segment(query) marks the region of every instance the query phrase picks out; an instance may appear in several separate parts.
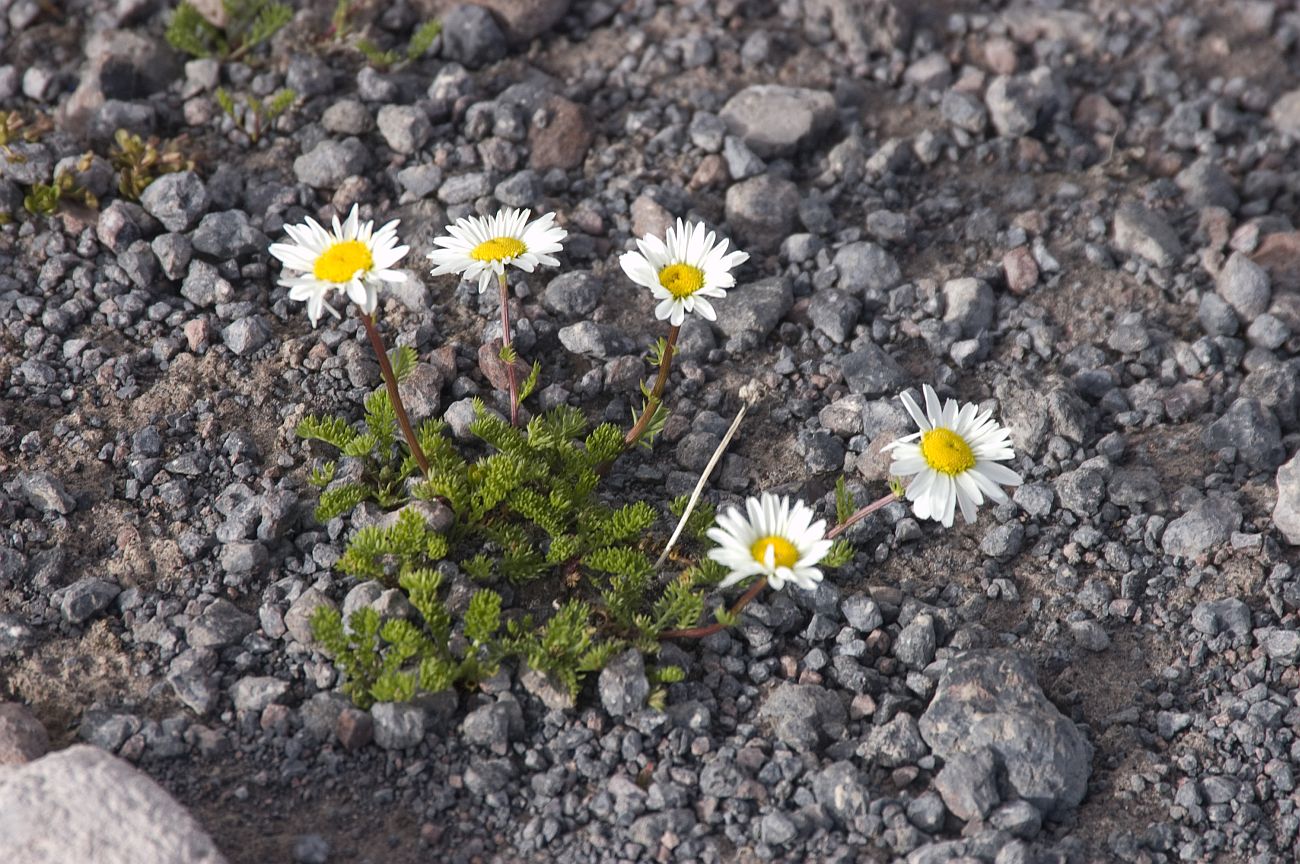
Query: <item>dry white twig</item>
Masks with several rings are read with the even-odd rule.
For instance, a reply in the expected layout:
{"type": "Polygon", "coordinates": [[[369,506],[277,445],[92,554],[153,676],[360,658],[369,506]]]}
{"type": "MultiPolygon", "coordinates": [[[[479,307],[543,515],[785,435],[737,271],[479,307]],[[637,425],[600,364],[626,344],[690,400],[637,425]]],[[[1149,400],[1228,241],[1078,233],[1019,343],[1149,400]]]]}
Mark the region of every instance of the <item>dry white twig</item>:
{"type": "Polygon", "coordinates": [[[704,487],[739,426],[748,408],[748,404],[742,406],[702,473],[671,537],[662,553],[653,565],[656,569],[662,566],[678,539],[696,505],[704,487]]]}

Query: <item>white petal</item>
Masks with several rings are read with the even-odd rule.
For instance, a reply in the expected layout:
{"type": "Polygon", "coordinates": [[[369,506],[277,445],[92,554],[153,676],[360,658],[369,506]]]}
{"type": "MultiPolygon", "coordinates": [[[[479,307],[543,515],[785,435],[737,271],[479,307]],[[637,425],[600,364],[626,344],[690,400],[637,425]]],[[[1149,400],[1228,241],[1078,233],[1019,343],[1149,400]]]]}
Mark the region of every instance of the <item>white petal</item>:
{"type": "Polygon", "coordinates": [[[900,394],[900,400],[909,414],[921,430],[925,431],[929,431],[932,427],[925,415],[917,404],[908,392],[905,391],[900,394]]]}
{"type": "Polygon", "coordinates": [[[941,425],[942,415],[942,409],[937,394],[930,385],[926,384],[923,387],[923,392],[927,413],[932,427],[936,427],[941,425]]]}

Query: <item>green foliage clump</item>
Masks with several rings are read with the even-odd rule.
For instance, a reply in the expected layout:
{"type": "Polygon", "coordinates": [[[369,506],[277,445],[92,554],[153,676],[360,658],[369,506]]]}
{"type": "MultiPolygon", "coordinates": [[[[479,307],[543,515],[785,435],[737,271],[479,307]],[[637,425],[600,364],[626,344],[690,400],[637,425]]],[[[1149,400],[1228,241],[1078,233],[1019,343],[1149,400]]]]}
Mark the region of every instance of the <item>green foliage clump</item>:
{"type": "Polygon", "coordinates": [[[173,48],[197,58],[214,57],[231,60],[238,59],[250,50],[267,41],[291,20],[294,13],[290,5],[272,0],[223,0],[225,27],[219,27],[208,20],[189,2],[181,2],[173,13],[164,37],[173,48]]]}
{"type": "MultiPolygon", "coordinates": [[[[475,683],[495,673],[503,659],[517,658],[577,694],[584,677],[630,646],[653,656],[662,632],[697,626],[705,612],[705,595],[727,573],[719,564],[699,555],[700,539],[713,519],[712,507],[702,506],[688,521],[685,542],[700,560],[676,553],[666,576],[655,569],[650,551],[663,541],[650,533],[667,514],[644,500],[613,508],[598,499],[599,468],[623,449],[623,433],[610,422],[591,429],[579,410],[563,405],[531,419],[524,428],[515,428],[477,403],[471,442],[454,443],[442,421],[425,421],[417,434],[431,469],[424,477],[401,441],[387,390],[380,388],[367,398],[364,422],[355,428],[340,418],[308,417],[298,425],[297,435],[337,448],[346,465],[328,461],[312,472],[311,481],[322,490],[316,517],[326,521],[370,501],[388,514],[355,532],[337,566],[344,574],[401,588],[416,611],[416,618],[383,621],[371,610],[358,611],[345,623],[337,610],[321,608],[313,621],[316,634],[346,676],[345,690],[361,705],[475,683]]],[[[392,358],[398,378],[414,367],[414,352],[402,348],[392,358]]],[[[681,671],[653,670],[654,681],[666,686],[681,671]]],[[[683,497],[672,505],[678,515],[687,503],[683,497]]]]}
{"type": "MultiPolygon", "coordinates": [[[[72,173],[60,170],[51,184],[33,184],[23,199],[24,208],[33,215],[50,216],[57,210],[61,202],[66,199],[75,200],[89,207],[98,207],[98,200],[90,191],[78,185],[72,173]]],[[[93,154],[87,154],[78,162],[77,169],[82,172],[88,169],[93,154]]]]}
{"type": "Polygon", "coordinates": [[[11,144],[21,142],[32,143],[38,140],[53,128],[52,120],[39,114],[35,122],[29,123],[19,111],[12,110],[5,112],[0,110],[0,153],[11,160],[16,156],[9,148],[11,144]]]}
{"type": "Polygon", "coordinates": [[[223,87],[218,87],[215,93],[216,100],[222,109],[240,129],[244,130],[252,143],[257,144],[265,128],[288,109],[297,99],[296,91],[290,88],[282,88],[267,100],[263,100],[251,94],[233,95],[223,87]]]}
{"type": "Polygon", "coordinates": [[[355,46],[375,68],[384,69],[400,64],[412,62],[424,56],[443,29],[441,23],[435,19],[424,23],[413,32],[404,50],[400,51],[394,49],[382,50],[370,40],[358,39],[355,46]]]}
{"type": "Polygon", "coordinates": [[[194,169],[194,162],[181,153],[181,142],[172,140],[163,145],[156,136],[145,139],[124,129],[118,129],[109,152],[109,161],[117,171],[119,192],[127,200],[138,201],[145,188],[162,174],[194,169]]]}

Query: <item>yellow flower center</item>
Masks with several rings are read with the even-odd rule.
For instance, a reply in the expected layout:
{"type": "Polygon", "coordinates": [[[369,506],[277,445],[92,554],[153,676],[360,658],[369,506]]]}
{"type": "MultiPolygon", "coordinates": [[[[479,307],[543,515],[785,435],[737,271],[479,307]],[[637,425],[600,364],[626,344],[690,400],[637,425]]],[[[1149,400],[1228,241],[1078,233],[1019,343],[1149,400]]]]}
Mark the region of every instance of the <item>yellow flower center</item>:
{"type": "Polygon", "coordinates": [[[922,455],[928,465],[935,471],[952,476],[966,472],[975,466],[976,459],[968,443],[959,435],[951,430],[943,428],[938,428],[925,432],[922,436],[920,446],[922,455]]]}
{"type": "Polygon", "coordinates": [[[313,269],[314,276],[319,279],[334,283],[344,283],[350,281],[357,272],[368,270],[373,266],[373,259],[370,251],[366,244],[357,240],[348,240],[333,244],[318,256],[313,269]]]}
{"type": "Polygon", "coordinates": [[[768,550],[774,550],[774,566],[792,568],[798,560],[798,553],[794,545],[785,538],[773,535],[769,535],[758,540],[751,546],[751,553],[754,560],[766,566],[768,550]]]}
{"type": "Polygon", "coordinates": [[[519,256],[527,252],[527,247],[521,240],[511,237],[497,237],[481,243],[471,251],[470,256],[474,259],[480,261],[499,261],[519,256]]]}
{"type": "Polygon", "coordinates": [[[659,271],[658,277],[661,285],[674,297],[680,299],[690,296],[703,287],[704,275],[700,269],[687,264],[677,263],[668,266],[659,271]]]}

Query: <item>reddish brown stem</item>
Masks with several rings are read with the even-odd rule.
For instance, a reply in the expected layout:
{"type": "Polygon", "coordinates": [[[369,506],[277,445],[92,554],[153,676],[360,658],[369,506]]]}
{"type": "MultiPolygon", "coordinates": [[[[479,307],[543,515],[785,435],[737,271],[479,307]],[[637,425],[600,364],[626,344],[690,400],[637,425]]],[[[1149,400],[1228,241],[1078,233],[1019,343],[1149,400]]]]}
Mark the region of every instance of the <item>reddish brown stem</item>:
{"type": "Polygon", "coordinates": [[[501,311],[503,352],[506,362],[511,409],[511,426],[518,426],[519,412],[518,388],[514,356],[511,347],[511,331],[508,306],[509,298],[507,277],[504,271],[498,275],[500,294],[500,303],[501,311]]]}
{"type": "Polygon", "coordinates": [[[658,374],[645,408],[635,425],[630,429],[625,437],[625,447],[630,448],[643,436],[654,416],[667,382],[676,344],[680,331],[680,325],[672,325],[668,333],[663,354],[660,361],[658,374]]]}
{"type": "Polygon", "coordinates": [[[878,510],[899,498],[892,492],[887,495],[865,506],[854,513],[842,523],[838,524],[827,533],[826,539],[834,539],[850,527],[878,510]]]}
{"type": "Polygon", "coordinates": [[[429,464],[416,436],[399,393],[397,380],[381,337],[377,329],[373,318],[363,312],[360,316],[379,364],[400,428],[411,452],[425,477],[429,475],[429,464]]]}
{"type": "MultiPolygon", "coordinates": [[[[704,638],[725,629],[725,625],[720,622],[714,622],[713,624],[692,628],[662,631],[659,635],[660,640],[679,638],[704,638]]],[[[767,576],[762,576],[737,600],[730,610],[732,616],[738,615],[767,585],[767,576]]]]}

